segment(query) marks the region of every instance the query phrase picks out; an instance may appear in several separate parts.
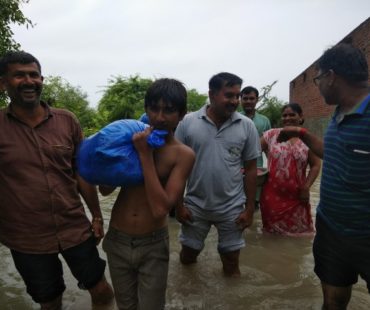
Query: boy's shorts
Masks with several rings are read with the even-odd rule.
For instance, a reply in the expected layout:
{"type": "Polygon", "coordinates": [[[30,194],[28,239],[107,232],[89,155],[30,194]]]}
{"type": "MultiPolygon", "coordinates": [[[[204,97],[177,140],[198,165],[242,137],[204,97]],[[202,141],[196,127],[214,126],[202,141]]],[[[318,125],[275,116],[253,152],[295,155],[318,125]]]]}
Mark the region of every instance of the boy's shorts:
{"type": "Polygon", "coordinates": [[[214,211],[204,210],[192,205],[187,204],[186,206],[191,212],[193,221],[185,223],[181,226],[180,239],[181,244],[196,250],[201,251],[204,247],[204,242],[212,225],[214,225],[218,232],[218,252],[221,254],[236,251],[244,247],[245,245],[245,240],[243,236],[243,231],[235,222],[238,217],[244,210],[243,206],[239,206],[226,213],[219,213],[214,211]]]}
{"type": "Polygon", "coordinates": [[[110,226],[103,242],[103,248],[107,255],[109,267],[117,305],[119,309],[164,309],[166,292],[169,260],[169,241],[168,228],[165,227],[144,235],[136,236],[130,235],[120,231],[110,226]]]}
{"type": "Polygon", "coordinates": [[[313,245],[313,253],[315,261],[315,272],[322,282],[337,287],[346,287],[357,283],[359,274],[366,282],[370,293],[370,237],[351,237],[338,235],[331,230],[320,216],[317,214],[316,223],[316,234],[313,245]]]}
{"type": "Polygon", "coordinates": [[[92,237],[82,243],[69,249],[63,250],[58,253],[48,254],[31,254],[23,253],[13,250],[11,252],[16,267],[23,279],[26,285],[28,293],[36,303],[45,303],[53,300],[63,293],[65,286],[63,278],[63,273],[62,264],[58,257],[59,253],[63,256],[71,271],[74,277],[79,281],[78,286],[83,289],[89,289],[93,287],[102,279],[106,264],[104,260],[100,258],[96,245],[95,237],[92,237]]]}

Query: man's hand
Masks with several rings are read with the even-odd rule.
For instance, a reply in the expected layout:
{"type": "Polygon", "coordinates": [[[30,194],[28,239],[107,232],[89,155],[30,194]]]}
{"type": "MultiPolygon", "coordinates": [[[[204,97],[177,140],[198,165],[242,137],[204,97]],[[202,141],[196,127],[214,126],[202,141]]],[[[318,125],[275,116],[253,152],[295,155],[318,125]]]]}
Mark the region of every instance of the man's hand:
{"type": "Polygon", "coordinates": [[[282,128],[277,138],[277,142],[282,143],[280,142],[285,142],[292,138],[301,136],[300,135],[300,131],[301,127],[289,126],[285,126],[287,127],[282,128]]]}
{"type": "Polygon", "coordinates": [[[253,218],[254,210],[252,209],[247,209],[243,211],[236,220],[235,223],[240,226],[241,229],[243,230],[249,227],[253,224],[253,218]]]}
{"type": "Polygon", "coordinates": [[[96,217],[92,219],[91,226],[91,231],[93,232],[94,236],[96,239],[96,244],[98,245],[104,236],[104,230],[103,223],[103,219],[99,217],[96,217]]]}
{"type": "Polygon", "coordinates": [[[191,212],[187,207],[183,206],[177,206],[176,209],[176,218],[180,223],[185,224],[187,223],[185,222],[191,222],[193,221],[192,217],[192,213],[191,212]]]}

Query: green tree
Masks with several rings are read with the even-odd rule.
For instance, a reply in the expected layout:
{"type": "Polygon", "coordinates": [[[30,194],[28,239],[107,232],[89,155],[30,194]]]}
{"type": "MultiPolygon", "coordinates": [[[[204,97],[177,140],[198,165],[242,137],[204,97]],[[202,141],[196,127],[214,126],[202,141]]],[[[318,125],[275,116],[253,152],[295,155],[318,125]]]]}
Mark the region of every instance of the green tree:
{"type": "Polygon", "coordinates": [[[99,121],[101,126],[119,119],[137,119],[144,111],[144,99],[146,91],[153,81],[150,79],[145,79],[137,75],[128,77],[118,76],[114,77],[108,81],[108,85],[104,91],[103,96],[98,105],[99,121]]]}
{"type": "MultiPolygon", "coordinates": [[[[28,28],[29,26],[33,27],[32,21],[25,17],[20,8],[21,4],[30,2],[28,0],[0,0],[0,57],[4,55],[7,51],[12,50],[18,50],[21,46],[14,40],[13,35],[14,34],[11,28],[11,24],[24,25],[28,28]]],[[[7,105],[6,97],[4,93],[0,91],[0,107],[7,105]]]]}
{"type": "Polygon", "coordinates": [[[72,86],[70,83],[59,76],[47,76],[44,81],[42,96],[42,100],[47,102],[54,107],[66,109],[72,112],[76,115],[80,122],[85,135],[87,136],[95,132],[99,129],[97,124],[98,122],[98,117],[96,111],[90,107],[87,98],[87,94],[81,90],[80,86],[72,86]]]}
{"type": "MultiPolygon", "coordinates": [[[[98,122],[101,128],[102,127],[109,123],[119,119],[138,119],[144,111],[144,102],[145,94],[148,88],[153,82],[153,80],[142,78],[138,75],[127,77],[117,76],[109,80],[108,84],[98,105],[98,122]]],[[[204,105],[208,95],[200,94],[194,89],[189,89],[187,93],[188,111],[193,111],[197,110],[204,105]]]]}
{"type": "Polygon", "coordinates": [[[196,89],[191,89],[187,91],[187,107],[189,112],[198,110],[199,109],[204,105],[208,96],[203,94],[199,94],[196,89]]]}
{"type": "Polygon", "coordinates": [[[262,114],[269,118],[271,125],[273,128],[278,127],[280,126],[281,122],[280,123],[281,117],[281,107],[287,103],[279,99],[275,96],[271,96],[270,94],[273,87],[277,82],[278,81],[274,81],[273,83],[266,86],[262,88],[260,98],[260,104],[257,108],[257,111],[262,114]]]}
{"type": "Polygon", "coordinates": [[[33,27],[31,20],[24,16],[24,15],[20,8],[21,4],[30,2],[28,0],[0,0],[0,56],[4,55],[7,51],[12,50],[18,50],[21,46],[14,40],[13,35],[14,34],[10,26],[13,24],[24,25],[28,28],[29,26],[33,27]]]}

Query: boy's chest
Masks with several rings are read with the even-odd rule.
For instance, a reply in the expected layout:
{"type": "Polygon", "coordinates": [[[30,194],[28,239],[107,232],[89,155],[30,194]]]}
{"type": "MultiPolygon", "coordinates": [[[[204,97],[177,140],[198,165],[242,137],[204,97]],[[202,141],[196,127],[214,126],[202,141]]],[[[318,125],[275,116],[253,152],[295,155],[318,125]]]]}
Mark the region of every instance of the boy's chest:
{"type": "Polygon", "coordinates": [[[157,173],[159,178],[160,178],[161,182],[166,182],[176,164],[177,156],[176,152],[174,152],[173,148],[170,148],[166,149],[159,149],[154,152],[154,160],[157,173]]]}

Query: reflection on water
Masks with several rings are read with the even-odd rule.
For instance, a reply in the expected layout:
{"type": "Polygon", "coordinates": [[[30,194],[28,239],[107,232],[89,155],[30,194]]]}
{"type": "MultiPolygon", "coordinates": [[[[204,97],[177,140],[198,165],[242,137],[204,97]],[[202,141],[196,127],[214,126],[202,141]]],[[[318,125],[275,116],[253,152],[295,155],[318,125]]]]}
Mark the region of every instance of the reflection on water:
{"type": "MultiPolygon", "coordinates": [[[[180,247],[177,239],[179,224],[173,219],[169,220],[171,240],[171,249],[169,279],[167,294],[167,310],[187,310],[210,309],[214,310],[243,309],[259,310],[268,309],[320,309],[322,301],[320,283],[313,271],[313,258],[311,252],[312,238],[295,238],[261,234],[261,222],[259,211],[255,217],[254,225],[244,234],[248,245],[241,252],[240,262],[242,275],[241,279],[231,279],[222,277],[221,264],[216,248],[217,235],[215,230],[211,230],[206,243],[206,247],[200,255],[197,264],[190,266],[183,266],[179,263],[178,254],[180,247]]],[[[39,309],[26,294],[23,282],[14,267],[9,251],[4,247],[0,245],[0,269],[1,273],[0,282],[0,301],[1,309],[23,310],[28,309],[39,309]]],[[[77,289],[76,281],[65,266],[65,274],[67,289],[64,295],[64,309],[75,310],[91,309],[88,292],[77,289]]],[[[354,286],[352,298],[348,309],[357,310],[368,310],[370,306],[370,299],[364,282],[361,278],[358,284],[354,286]]],[[[110,209],[115,197],[101,197],[101,202],[107,225],[110,214],[110,209]]],[[[318,200],[318,181],[312,189],[311,197],[313,208],[313,213],[318,200]]],[[[107,307],[94,307],[95,310],[112,310],[116,307],[112,305],[107,307]]]]}

